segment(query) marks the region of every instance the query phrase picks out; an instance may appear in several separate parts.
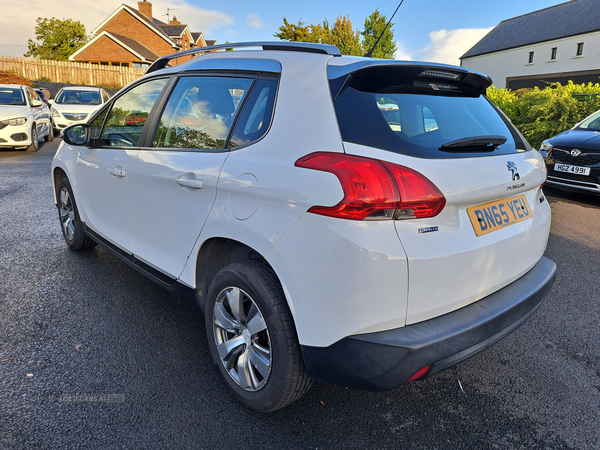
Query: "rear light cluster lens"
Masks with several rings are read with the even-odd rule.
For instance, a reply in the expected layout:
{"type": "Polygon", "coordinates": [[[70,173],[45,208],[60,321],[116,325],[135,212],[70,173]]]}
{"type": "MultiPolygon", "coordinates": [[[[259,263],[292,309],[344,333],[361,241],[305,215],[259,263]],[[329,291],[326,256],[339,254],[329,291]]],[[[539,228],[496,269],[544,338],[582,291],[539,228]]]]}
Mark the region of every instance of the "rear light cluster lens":
{"type": "Polygon", "coordinates": [[[402,166],[374,159],[338,153],[316,152],[301,158],[294,164],[299,167],[333,173],[340,181],[345,197],[336,205],[330,207],[324,206],[313,206],[308,211],[312,213],[333,217],[354,220],[390,220],[433,217],[439,214],[445,206],[446,201],[444,196],[434,184],[418,172],[402,166]]]}
{"type": "Polygon", "coordinates": [[[424,367],[418,371],[412,376],[407,380],[407,382],[414,381],[418,380],[422,378],[426,375],[429,370],[431,366],[429,365],[424,367]]]}

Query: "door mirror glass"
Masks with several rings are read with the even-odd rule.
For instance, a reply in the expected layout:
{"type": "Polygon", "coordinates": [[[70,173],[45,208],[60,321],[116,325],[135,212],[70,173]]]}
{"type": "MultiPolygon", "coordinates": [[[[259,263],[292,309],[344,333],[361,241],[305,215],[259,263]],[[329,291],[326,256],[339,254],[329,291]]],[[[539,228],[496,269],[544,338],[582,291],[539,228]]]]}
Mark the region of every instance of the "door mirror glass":
{"type": "Polygon", "coordinates": [[[86,124],[78,124],[67,127],[63,130],[61,134],[63,139],[67,144],[79,146],[86,145],[88,138],[88,134],[89,126],[86,124]]]}

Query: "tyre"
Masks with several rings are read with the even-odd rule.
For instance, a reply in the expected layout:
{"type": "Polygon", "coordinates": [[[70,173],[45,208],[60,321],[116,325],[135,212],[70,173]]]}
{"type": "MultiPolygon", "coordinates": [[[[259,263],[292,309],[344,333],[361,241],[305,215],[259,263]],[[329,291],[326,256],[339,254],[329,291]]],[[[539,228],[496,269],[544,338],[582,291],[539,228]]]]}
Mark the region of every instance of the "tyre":
{"type": "Polygon", "coordinates": [[[39,148],[39,138],[36,124],[32,124],[31,136],[32,142],[28,148],[27,147],[27,152],[36,152],[39,148]]]}
{"type": "Polygon", "coordinates": [[[217,274],[211,284],[208,292],[205,318],[208,341],[212,358],[225,382],[240,403],[258,412],[271,412],[282,408],[299,398],[309,389],[312,381],[305,370],[292,316],[277,278],[269,268],[256,261],[229,264],[217,274]]]}
{"type": "Polygon", "coordinates": [[[50,126],[48,135],[44,137],[44,140],[47,142],[53,141],[54,137],[54,132],[52,126],[51,128],[50,126]]]}
{"type": "Polygon", "coordinates": [[[69,248],[75,251],[91,249],[96,246],[96,242],[94,241],[84,233],[83,226],[81,222],[70,183],[67,178],[62,178],[58,187],[58,209],[62,232],[65,241],[69,248]]]}

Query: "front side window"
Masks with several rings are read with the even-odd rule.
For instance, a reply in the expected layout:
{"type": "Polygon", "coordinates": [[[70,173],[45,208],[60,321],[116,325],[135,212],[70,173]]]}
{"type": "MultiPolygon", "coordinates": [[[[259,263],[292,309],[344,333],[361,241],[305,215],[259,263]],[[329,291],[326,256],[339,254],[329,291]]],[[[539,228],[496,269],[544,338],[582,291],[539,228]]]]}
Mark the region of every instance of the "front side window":
{"type": "Polygon", "coordinates": [[[199,77],[182,77],[178,82],[169,99],[161,118],[153,140],[153,146],[163,148],[223,149],[230,129],[242,98],[246,95],[253,82],[253,78],[241,78],[209,76],[199,77]]]}
{"type": "Polygon", "coordinates": [[[117,99],[112,106],[102,133],[101,138],[100,146],[117,147],[133,147],[137,145],[143,128],[148,117],[155,103],[168,80],[166,79],[157,79],[139,85],[129,91],[117,99]]]}
{"type": "Polygon", "coordinates": [[[108,109],[106,109],[90,122],[90,140],[96,140],[101,136],[102,128],[108,112],[108,109]]]}
{"type": "Polygon", "coordinates": [[[26,94],[28,98],[30,106],[31,105],[32,105],[34,99],[34,95],[31,90],[27,88],[26,90],[26,94]]]}
{"type": "Polygon", "coordinates": [[[393,72],[386,74],[384,70],[377,70],[377,76],[353,76],[334,101],[334,105],[343,141],[369,146],[407,155],[425,158],[447,158],[514,153],[525,146],[512,126],[500,116],[493,106],[477,88],[447,80],[405,76],[394,76],[393,72]],[[490,143],[475,150],[457,144],[468,138],[481,138],[490,136],[490,143]],[[494,136],[504,136],[507,140],[496,149],[494,136]]]}

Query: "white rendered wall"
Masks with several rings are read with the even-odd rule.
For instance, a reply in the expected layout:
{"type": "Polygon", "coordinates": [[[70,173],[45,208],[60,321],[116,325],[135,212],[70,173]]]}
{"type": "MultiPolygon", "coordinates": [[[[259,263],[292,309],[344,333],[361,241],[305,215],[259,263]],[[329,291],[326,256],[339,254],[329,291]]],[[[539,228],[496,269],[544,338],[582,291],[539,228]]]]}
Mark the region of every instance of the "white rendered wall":
{"type": "Polygon", "coordinates": [[[600,69],[600,32],[596,32],[535,44],[489,54],[466,58],[462,60],[461,65],[466,68],[472,69],[490,76],[497,87],[506,88],[506,77],[541,75],[583,71],[600,69]],[[584,43],[583,56],[576,56],[577,43],[584,43]],[[557,47],[557,54],[555,61],[550,60],[552,47],[557,47]],[[534,63],[528,64],[529,54],[534,51],[534,63]]]}

